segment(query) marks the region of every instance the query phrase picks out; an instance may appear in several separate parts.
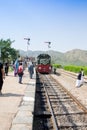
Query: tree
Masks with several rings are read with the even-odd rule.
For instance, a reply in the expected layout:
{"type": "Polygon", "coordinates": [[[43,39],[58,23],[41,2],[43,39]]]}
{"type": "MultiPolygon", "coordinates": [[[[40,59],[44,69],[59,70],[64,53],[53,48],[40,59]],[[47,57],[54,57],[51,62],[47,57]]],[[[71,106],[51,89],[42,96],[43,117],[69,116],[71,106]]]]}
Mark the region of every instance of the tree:
{"type": "Polygon", "coordinates": [[[19,55],[19,51],[15,50],[17,49],[11,48],[11,44],[15,41],[11,41],[10,39],[5,40],[1,39],[0,41],[1,53],[1,59],[3,62],[8,61],[15,60],[19,55]]]}
{"type": "Polygon", "coordinates": [[[15,60],[14,61],[18,58],[20,57],[19,51],[14,49],[15,48],[10,48],[9,51],[10,56],[11,58],[10,57],[11,61],[15,60]]]}

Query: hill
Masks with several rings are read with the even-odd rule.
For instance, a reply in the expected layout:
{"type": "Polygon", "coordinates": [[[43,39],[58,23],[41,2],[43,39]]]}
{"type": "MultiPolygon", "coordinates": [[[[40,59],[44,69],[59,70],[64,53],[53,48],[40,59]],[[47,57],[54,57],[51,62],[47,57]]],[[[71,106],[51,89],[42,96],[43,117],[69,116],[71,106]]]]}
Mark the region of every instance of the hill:
{"type": "Polygon", "coordinates": [[[21,50],[19,50],[21,56],[27,57],[25,56],[31,57],[35,57],[36,58],[39,54],[43,53],[47,53],[51,56],[52,62],[53,63],[55,63],[65,65],[77,65],[86,66],[87,64],[87,51],[86,50],[74,49],[75,50],[71,50],[64,53],[56,51],[51,50],[49,51],[33,51],[29,50],[28,52],[21,50]]]}

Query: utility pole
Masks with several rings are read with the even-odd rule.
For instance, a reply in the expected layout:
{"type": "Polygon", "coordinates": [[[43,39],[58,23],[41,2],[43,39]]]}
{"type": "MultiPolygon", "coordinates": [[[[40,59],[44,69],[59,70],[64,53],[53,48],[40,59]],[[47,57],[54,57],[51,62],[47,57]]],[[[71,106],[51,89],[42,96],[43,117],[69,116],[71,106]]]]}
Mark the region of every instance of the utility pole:
{"type": "Polygon", "coordinates": [[[27,40],[27,59],[28,57],[28,46],[30,45],[29,40],[30,42],[30,38],[24,38],[24,40],[27,40]]]}

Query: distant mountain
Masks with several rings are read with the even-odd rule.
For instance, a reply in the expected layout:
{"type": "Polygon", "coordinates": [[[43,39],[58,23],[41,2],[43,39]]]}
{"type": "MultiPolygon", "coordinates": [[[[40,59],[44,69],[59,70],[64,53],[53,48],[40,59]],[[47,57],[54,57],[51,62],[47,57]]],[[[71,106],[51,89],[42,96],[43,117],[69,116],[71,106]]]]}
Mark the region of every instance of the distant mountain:
{"type": "Polygon", "coordinates": [[[87,51],[85,50],[75,49],[70,51],[69,51],[65,53],[65,57],[68,63],[74,64],[77,65],[84,65],[82,66],[87,65],[87,51]]]}
{"type": "Polygon", "coordinates": [[[79,65],[83,66],[87,65],[87,51],[85,50],[76,49],[68,51],[64,53],[63,53],[56,51],[51,50],[49,51],[33,51],[29,50],[28,52],[21,50],[19,50],[21,56],[27,57],[25,56],[31,57],[35,57],[36,58],[39,54],[43,53],[47,53],[51,56],[52,62],[53,63],[55,63],[63,65],[79,65]]]}

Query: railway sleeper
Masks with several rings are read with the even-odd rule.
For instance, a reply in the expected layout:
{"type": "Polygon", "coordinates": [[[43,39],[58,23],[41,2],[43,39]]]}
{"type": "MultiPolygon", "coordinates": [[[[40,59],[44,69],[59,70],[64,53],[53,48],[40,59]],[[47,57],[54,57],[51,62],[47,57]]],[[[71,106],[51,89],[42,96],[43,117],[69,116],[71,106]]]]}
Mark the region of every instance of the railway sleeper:
{"type": "Polygon", "coordinates": [[[75,113],[64,113],[60,114],[62,113],[55,114],[55,116],[59,116],[68,115],[80,115],[78,114],[86,116],[85,115],[85,113],[83,112],[77,112],[75,113]]]}
{"type": "Polygon", "coordinates": [[[73,126],[61,126],[60,125],[59,130],[87,130],[87,125],[85,126],[80,126],[82,125],[76,126],[77,125],[73,126]]]}

